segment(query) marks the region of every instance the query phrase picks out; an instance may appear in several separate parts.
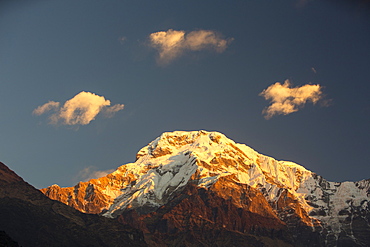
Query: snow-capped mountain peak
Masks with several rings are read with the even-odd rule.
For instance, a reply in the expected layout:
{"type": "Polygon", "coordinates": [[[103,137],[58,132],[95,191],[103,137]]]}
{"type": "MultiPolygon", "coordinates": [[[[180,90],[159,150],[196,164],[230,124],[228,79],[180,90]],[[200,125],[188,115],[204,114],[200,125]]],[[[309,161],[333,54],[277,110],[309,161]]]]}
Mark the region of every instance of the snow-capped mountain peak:
{"type": "MultiPolygon", "coordinates": [[[[164,133],[139,151],[135,162],[120,166],[116,171],[102,178],[79,184],[78,186],[86,189],[79,194],[69,190],[68,199],[59,199],[63,202],[86,212],[99,212],[103,210],[103,215],[110,218],[115,218],[125,212],[135,210],[140,214],[153,212],[180,194],[185,187],[190,184],[207,190],[217,183],[222,180],[223,186],[234,187],[237,191],[239,186],[248,186],[260,192],[275,211],[276,215],[287,224],[297,224],[292,221],[293,214],[297,216],[306,226],[311,227],[313,231],[319,231],[328,243],[333,243],[340,237],[344,236],[354,242],[358,242],[358,232],[370,230],[368,198],[370,190],[369,180],[342,183],[330,182],[299,165],[288,161],[280,161],[262,154],[243,144],[236,143],[222,134],[217,132],[202,131],[177,131],[164,133]],[[368,230],[354,231],[354,224],[359,224],[368,230]]],[[[57,188],[53,186],[42,191],[53,199],[58,199],[61,190],[69,188],[57,188]]]]}
{"type": "MultiPolygon", "coordinates": [[[[236,143],[220,133],[216,132],[201,131],[179,131],[164,133],[139,151],[135,164],[139,179],[136,184],[125,191],[104,215],[108,217],[115,217],[115,212],[123,210],[127,207],[133,208],[140,207],[147,203],[151,207],[155,208],[166,203],[166,198],[170,197],[169,191],[174,192],[188,183],[193,174],[191,181],[203,187],[208,188],[223,176],[233,176],[236,182],[258,188],[264,188],[270,201],[276,201],[281,188],[286,188],[300,200],[308,212],[311,208],[305,201],[303,196],[297,191],[303,181],[307,180],[312,174],[303,167],[292,162],[281,161],[262,155],[245,145],[236,143]]],[[[132,163],[125,166],[133,166],[132,163]]]]}

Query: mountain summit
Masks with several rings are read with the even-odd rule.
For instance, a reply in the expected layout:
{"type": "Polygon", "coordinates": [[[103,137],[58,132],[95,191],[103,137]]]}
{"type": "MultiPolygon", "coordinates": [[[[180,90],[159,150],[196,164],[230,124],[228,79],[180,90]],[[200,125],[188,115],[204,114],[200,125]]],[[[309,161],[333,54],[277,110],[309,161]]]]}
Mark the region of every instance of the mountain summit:
{"type": "MultiPolygon", "coordinates": [[[[171,234],[192,230],[191,236],[200,241],[211,241],[198,236],[195,228],[214,233],[214,229],[224,229],[228,233],[249,234],[279,239],[285,243],[306,246],[335,246],[340,245],[365,246],[370,244],[370,215],[369,206],[370,180],[343,183],[331,182],[295,163],[286,161],[278,161],[273,158],[260,154],[246,145],[236,143],[220,133],[203,131],[177,131],[164,133],[139,151],[136,162],[123,165],[107,176],[85,182],[81,182],[72,188],[63,188],[53,185],[41,191],[52,199],[58,200],[83,212],[92,213],[99,213],[109,218],[117,218],[121,221],[138,227],[155,237],[171,239],[166,243],[174,244],[171,234]]],[[[258,239],[266,245],[269,241],[258,239]]]]}

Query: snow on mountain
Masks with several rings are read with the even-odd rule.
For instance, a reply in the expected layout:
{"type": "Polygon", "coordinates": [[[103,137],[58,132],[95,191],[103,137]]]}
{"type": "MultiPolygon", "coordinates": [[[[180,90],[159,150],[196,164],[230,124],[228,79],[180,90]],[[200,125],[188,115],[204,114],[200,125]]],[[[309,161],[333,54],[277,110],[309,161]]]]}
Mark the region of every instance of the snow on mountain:
{"type": "Polygon", "coordinates": [[[138,152],[138,159],[135,163],[126,165],[128,170],[135,165],[135,175],[138,179],[135,185],[125,189],[122,195],[116,198],[115,202],[104,215],[108,217],[114,217],[123,210],[146,206],[154,209],[166,203],[171,194],[188,183],[194,173],[193,179],[200,187],[208,187],[215,183],[220,177],[225,176],[235,175],[237,182],[247,184],[253,187],[266,189],[270,201],[278,200],[279,188],[284,187],[288,188],[301,199],[307,209],[311,208],[300,194],[295,192],[299,186],[299,181],[305,177],[309,177],[311,173],[301,166],[288,162],[279,162],[271,158],[261,155],[245,145],[237,144],[220,133],[201,131],[187,132],[178,131],[163,134],[138,152]]]}
{"type": "MultiPolygon", "coordinates": [[[[104,210],[103,216],[114,218],[126,211],[134,209],[139,212],[145,213],[153,211],[165,204],[181,191],[189,183],[195,184],[199,187],[209,188],[222,177],[228,177],[238,184],[245,184],[261,191],[270,204],[276,207],[282,194],[289,193],[298,203],[309,219],[304,222],[313,229],[321,231],[328,242],[338,239],[339,235],[344,233],[350,238],[357,239],[353,232],[351,219],[356,219],[356,225],[361,220],[361,227],[368,229],[369,225],[369,200],[370,186],[369,180],[357,182],[345,182],[341,183],[329,182],[314,173],[295,163],[286,161],[278,161],[273,158],[260,154],[246,145],[236,143],[220,133],[203,131],[177,131],[164,133],[139,151],[136,162],[120,166],[116,171],[102,178],[79,184],[86,187],[80,199],[80,208],[88,212],[88,208],[93,191],[100,199],[99,210],[104,210]]],[[[58,199],[58,194],[63,189],[52,186],[42,191],[53,199],[58,199]]],[[[73,206],[79,196],[72,192],[72,188],[63,202],[73,206]]]]}

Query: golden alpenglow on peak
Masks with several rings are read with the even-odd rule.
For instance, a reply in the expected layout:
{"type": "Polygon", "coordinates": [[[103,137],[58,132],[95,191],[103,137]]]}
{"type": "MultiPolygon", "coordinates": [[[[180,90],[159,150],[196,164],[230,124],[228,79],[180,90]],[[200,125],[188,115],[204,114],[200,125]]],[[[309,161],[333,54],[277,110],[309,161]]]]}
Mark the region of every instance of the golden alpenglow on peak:
{"type": "MultiPolygon", "coordinates": [[[[100,213],[107,218],[117,218],[124,222],[135,214],[145,222],[153,215],[168,207],[172,210],[174,205],[183,203],[186,198],[195,197],[204,203],[205,198],[198,198],[198,196],[211,193],[213,200],[230,201],[230,207],[246,211],[254,217],[263,217],[266,223],[271,220],[275,222],[270,224],[281,230],[286,228],[295,236],[300,236],[310,243],[312,236],[316,236],[313,241],[320,242],[324,239],[332,244],[348,240],[340,240],[344,229],[357,222],[343,220],[349,217],[356,218],[359,212],[368,212],[368,199],[369,181],[337,183],[328,181],[294,162],[282,161],[260,154],[246,145],[237,143],[219,132],[199,131],[177,131],[164,133],[139,151],[135,162],[120,166],[117,170],[103,177],[79,183],[72,188],[63,188],[52,186],[41,191],[48,196],[87,213],[100,213]],[[325,233],[317,234],[325,229],[325,233]]],[[[202,217],[215,223],[220,220],[221,215],[202,215],[202,217]]],[[[228,229],[249,232],[253,226],[233,226],[228,229]]],[[[370,229],[359,226],[351,236],[370,229]]],[[[367,241],[358,234],[358,241],[367,241]]],[[[132,224],[142,224],[134,220],[132,224]]],[[[157,217],[170,217],[166,214],[157,217]]]]}

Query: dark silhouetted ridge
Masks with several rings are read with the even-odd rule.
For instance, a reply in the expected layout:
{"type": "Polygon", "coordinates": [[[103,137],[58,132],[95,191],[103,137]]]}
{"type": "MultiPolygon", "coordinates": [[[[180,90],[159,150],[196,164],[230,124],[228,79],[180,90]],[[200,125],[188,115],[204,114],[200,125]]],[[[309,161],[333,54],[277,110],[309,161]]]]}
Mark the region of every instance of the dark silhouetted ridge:
{"type": "Polygon", "coordinates": [[[0,231],[5,232],[9,239],[1,237],[11,244],[11,240],[24,247],[57,246],[146,246],[141,232],[110,219],[96,215],[84,214],[58,201],[51,200],[38,190],[27,183],[2,163],[0,163],[0,231]]]}

